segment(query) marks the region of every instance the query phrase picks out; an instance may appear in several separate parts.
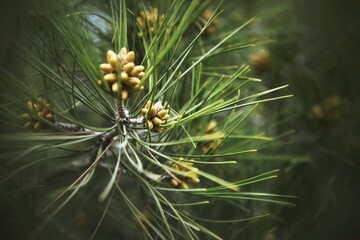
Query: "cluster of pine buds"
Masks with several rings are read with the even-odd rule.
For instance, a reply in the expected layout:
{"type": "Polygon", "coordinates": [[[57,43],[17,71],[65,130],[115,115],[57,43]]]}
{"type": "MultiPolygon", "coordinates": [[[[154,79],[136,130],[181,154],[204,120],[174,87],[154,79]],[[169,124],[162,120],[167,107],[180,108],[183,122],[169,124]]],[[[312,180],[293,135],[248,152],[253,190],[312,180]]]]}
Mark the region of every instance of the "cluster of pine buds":
{"type": "MultiPolygon", "coordinates": [[[[141,29],[146,32],[149,33],[154,33],[155,27],[157,24],[161,25],[163,21],[164,17],[164,15],[160,15],[160,17],[159,18],[158,9],[156,8],[150,8],[150,11],[140,11],[139,15],[137,18],[138,23],[141,29]]],[[[143,36],[143,32],[139,32],[139,36],[141,37],[143,36]]]]}
{"type": "Polygon", "coordinates": [[[177,174],[177,176],[178,180],[174,178],[172,178],[170,182],[173,187],[180,187],[183,189],[187,189],[189,188],[188,184],[197,184],[200,182],[199,175],[198,176],[199,169],[195,167],[193,167],[193,163],[189,162],[185,162],[181,161],[184,159],[180,158],[179,162],[172,164],[171,167],[176,170],[182,172],[181,174],[177,174]],[[178,179],[179,180],[181,181],[179,183],[178,179]]]}
{"type": "Polygon", "coordinates": [[[54,121],[54,116],[50,110],[49,109],[49,103],[47,103],[44,99],[40,98],[35,102],[34,100],[34,102],[30,100],[27,102],[27,106],[30,112],[34,114],[24,113],[21,117],[25,122],[24,126],[28,128],[32,128],[37,131],[40,130],[45,127],[45,125],[39,121],[39,119],[34,116],[35,114],[36,115],[40,118],[42,118],[52,122],[54,121]]]}
{"type": "MultiPolygon", "coordinates": [[[[110,50],[107,53],[107,63],[100,64],[100,67],[103,72],[104,76],[104,80],[108,85],[110,89],[113,94],[119,95],[122,100],[126,100],[129,95],[129,91],[138,88],[143,90],[143,86],[138,86],[141,78],[145,76],[144,70],[144,66],[140,65],[135,66],[134,62],[135,58],[135,54],[133,51],[127,52],[127,48],[122,48],[120,52],[117,55],[114,51],[110,50]]],[[[100,86],[104,83],[100,80],[98,82],[100,86]]]]}
{"type": "Polygon", "coordinates": [[[157,102],[151,106],[151,101],[149,100],[141,111],[146,121],[145,122],[146,125],[150,130],[154,128],[154,126],[160,127],[166,120],[170,118],[169,111],[168,109],[164,109],[164,108],[161,103],[162,102],[157,102]]]}

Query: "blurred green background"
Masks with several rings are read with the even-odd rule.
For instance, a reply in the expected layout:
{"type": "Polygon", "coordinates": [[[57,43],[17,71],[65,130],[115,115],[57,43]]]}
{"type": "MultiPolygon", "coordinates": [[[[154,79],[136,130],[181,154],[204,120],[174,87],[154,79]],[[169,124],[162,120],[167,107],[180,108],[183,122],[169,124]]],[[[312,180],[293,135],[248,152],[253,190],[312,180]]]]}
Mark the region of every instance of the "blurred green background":
{"type": "MultiPolygon", "coordinates": [[[[279,103],[273,108],[282,116],[286,115],[286,121],[279,123],[279,128],[294,129],[295,133],[291,135],[292,142],[282,149],[288,154],[308,157],[309,161],[286,168],[281,176],[278,188],[283,192],[298,196],[296,207],[276,209],[279,220],[272,228],[271,232],[261,239],[360,239],[359,203],[360,163],[360,104],[359,92],[360,72],[360,1],[321,0],[317,1],[303,0],[235,1],[224,1],[225,15],[230,10],[232,15],[247,18],[254,16],[260,19],[259,35],[276,41],[263,45],[269,52],[269,66],[264,73],[254,73],[268,86],[277,86],[283,84],[290,84],[290,91],[294,96],[292,100],[279,103]]],[[[9,43],[8,32],[12,30],[22,9],[22,1],[2,1],[0,5],[0,47],[9,43]]],[[[4,203],[0,208],[0,224],[6,240],[9,232],[22,230],[13,229],[12,212],[4,208],[4,203]]],[[[1,66],[6,67],[10,57],[5,48],[0,48],[1,66]]],[[[243,239],[258,239],[249,234],[243,239]]],[[[257,231],[256,224],[251,231],[257,231]]],[[[237,24],[229,20],[229,24],[237,24]]]]}

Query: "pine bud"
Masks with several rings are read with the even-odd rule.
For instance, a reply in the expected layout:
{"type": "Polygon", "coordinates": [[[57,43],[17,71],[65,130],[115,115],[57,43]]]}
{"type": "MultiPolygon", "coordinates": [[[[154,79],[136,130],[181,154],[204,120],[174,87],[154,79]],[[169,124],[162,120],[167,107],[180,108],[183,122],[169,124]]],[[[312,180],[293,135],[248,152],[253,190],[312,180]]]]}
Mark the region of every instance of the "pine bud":
{"type": "Polygon", "coordinates": [[[173,187],[177,187],[179,184],[179,183],[176,179],[172,179],[171,178],[170,183],[173,187]]]}
{"type": "Polygon", "coordinates": [[[183,180],[180,184],[181,188],[184,189],[189,189],[189,188],[188,184],[184,181],[183,180]]]}
{"type": "Polygon", "coordinates": [[[129,76],[128,81],[125,82],[125,83],[133,86],[138,84],[139,82],[140,84],[140,79],[139,79],[136,77],[130,77],[129,76]]]}
{"type": "Polygon", "coordinates": [[[145,76],[145,72],[141,72],[136,76],[141,79],[142,78],[145,76]]]}
{"type": "Polygon", "coordinates": [[[128,97],[128,91],[126,89],[122,89],[124,90],[121,90],[121,98],[122,100],[126,100],[128,97]]]}
{"type": "Polygon", "coordinates": [[[128,53],[127,54],[125,58],[125,63],[134,62],[135,58],[135,53],[132,51],[131,51],[128,53]]]}
{"type": "Polygon", "coordinates": [[[153,122],[151,120],[147,120],[146,124],[147,122],[147,126],[150,130],[153,129],[153,122]]]}
{"type": "Polygon", "coordinates": [[[26,122],[24,125],[24,127],[28,128],[32,128],[34,124],[32,123],[34,122],[28,121],[30,122],[26,122]]]}
{"type": "Polygon", "coordinates": [[[113,73],[108,73],[110,74],[106,74],[104,77],[104,80],[110,83],[115,82],[117,78],[117,74],[113,73]]]}
{"type": "Polygon", "coordinates": [[[131,70],[131,75],[136,76],[145,69],[144,66],[140,65],[137,66],[136,65],[132,71],[131,70]]]}
{"type": "Polygon", "coordinates": [[[121,72],[120,77],[121,80],[124,81],[128,80],[128,74],[125,72],[121,72]]]}
{"type": "Polygon", "coordinates": [[[49,113],[48,114],[47,113],[45,117],[48,121],[52,121],[50,122],[54,121],[54,117],[53,114],[49,113]]]}
{"type": "Polygon", "coordinates": [[[165,116],[160,119],[164,120],[168,120],[170,117],[169,113],[168,115],[167,113],[165,116]]]}
{"type": "Polygon", "coordinates": [[[141,112],[144,116],[148,113],[148,109],[147,108],[143,108],[141,111],[141,112]]]}
{"type": "Polygon", "coordinates": [[[113,83],[111,88],[114,93],[117,93],[119,90],[119,86],[117,82],[114,83],[114,85],[113,83]]]}
{"type": "Polygon", "coordinates": [[[38,114],[37,115],[42,118],[46,117],[45,116],[44,112],[40,111],[36,113],[38,114]]]}
{"type": "Polygon", "coordinates": [[[107,61],[110,65],[112,60],[113,62],[113,59],[116,59],[117,57],[114,51],[110,50],[107,52],[107,61]]]}
{"type": "Polygon", "coordinates": [[[109,73],[113,71],[113,69],[111,65],[112,64],[104,63],[100,65],[101,70],[105,73],[109,73]]]}
{"type": "Polygon", "coordinates": [[[165,122],[163,121],[159,118],[158,117],[154,117],[153,120],[152,120],[155,125],[159,126],[165,122]]]}
{"type": "Polygon", "coordinates": [[[115,71],[119,71],[120,69],[120,64],[119,60],[117,56],[113,51],[109,50],[107,54],[107,60],[108,64],[110,64],[114,72],[115,71]]]}
{"type": "Polygon", "coordinates": [[[34,109],[34,105],[32,101],[29,100],[27,103],[27,105],[29,110],[33,110],[34,109]]]}
{"type": "Polygon", "coordinates": [[[36,122],[34,125],[34,130],[39,130],[43,127],[41,123],[40,122],[36,122]]]}
{"type": "Polygon", "coordinates": [[[150,110],[150,115],[153,117],[155,117],[157,113],[156,109],[153,105],[150,110]]]}
{"type": "Polygon", "coordinates": [[[33,118],[30,114],[26,113],[21,115],[21,119],[26,120],[33,120],[33,118]]]}
{"type": "Polygon", "coordinates": [[[123,71],[126,71],[124,72],[129,73],[134,69],[135,65],[133,62],[130,62],[128,63],[123,66],[123,71]]]}
{"type": "Polygon", "coordinates": [[[158,112],[157,115],[158,117],[163,118],[168,112],[168,110],[162,110],[158,112]]]}

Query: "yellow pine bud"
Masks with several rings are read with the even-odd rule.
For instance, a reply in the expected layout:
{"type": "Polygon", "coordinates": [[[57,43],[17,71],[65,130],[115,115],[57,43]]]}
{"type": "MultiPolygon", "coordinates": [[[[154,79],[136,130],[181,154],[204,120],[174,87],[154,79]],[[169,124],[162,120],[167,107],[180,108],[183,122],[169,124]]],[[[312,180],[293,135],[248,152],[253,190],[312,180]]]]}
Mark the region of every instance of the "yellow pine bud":
{"type": "Polygon", "coordinates": [[[26,113],[21,115],[21,119],[26,120],[33,120],[33,118],[30,114],[26,113]]]}
{"type": "Polygon", "coordinates": [[[155,125],[160,126],[162,123],[163,125],[163,122],[160,118],[156,117],[155,116],[152,120],[155,125]]]}
{"type": "Polygon", "coordinates": [[[168,110],[160,110],[157,114],[157,115],[159,118],[163,118],[168,112],[168,110]]]}
{"type": "Polygon", "coordinates": [[[149,109],[151,104],[151,102],[152,101],[148,100],[145,106],[145,108],[149,109]]]}
{"type": "Polygon", "coordinates": [[[104,63],[100,65],[100,69],[105,73],[109,73],[113,71],[112,65],[107,63],[104,63]]]}
{"type": "Polygon", "coordinates": [[[128,80],[128,74],[125,72],[121,72],[120,77],[121,80],[124,81],[128,80]]]}
{"type": "Polygon", "coordinates": [[[141,111],[141,113],[145,116],[147,114],[148,110],[147,108],[143,108],[141,111]]]}
{"type": "Polygon", "coordinates": [[[190,177],[187,179],[188,183],[192,184],[196,184],[200,183],[200,179],[197,177],[190,177]]]}
{"type": "Polygon", "coordinates": [[[156,113],[156,109],[153,105],[150,110],[150,115],[154,117],[155,117],[157,112],[156,113]]]}
{"type": "Polygon", "coordinates": [[[112,83],[111,90],[112,88],[112,92],[117,93],[119,90],[119,86],[117,82],[116,81],[113,85],[112,83]]]}
{"type": "Polygon", "coordinates": [[[145,72],[141,72],[136,76],[141,79],[142,78],[145,76],[145,72]]]}
{"type": "Polygon", "coordinates": [[[113,73],[108,73],[110,74],[106,74],[104,77],[104,80],[110,83],[115,82],[117,78],[117,74],[113,73]]]}
{"type": "Polygon", "coordinates": [[[107,53],[107,61],[110,65],[110,62],[113,60],[111,59],[117,58],[116,53],[114,51],[110,50],[108,50],[107,53]]]}
{"type": "Polygon", "coordinates": [[[186,182],[184,181],[183,180],[180,184],[182,189],[189,189],[189,188],[186,182]]]}
{"type": "Polygon", "coordinates": [[[122,100],[126,100],[128,97],[128,91],[126,89],[122,89],[124,90],[121,90],[121,98],[122,100]]]}
{"type": "Polygon", "coordinates": [[[153,129],[153,122],[151,120],[147,120],[146,123],[147,126],[150,130],[153,129]]]}
{"type": "Polygon", "coordinates": [[[26,122],[24,125],[24,127],[28,128],[32,128],[33,126],[33,122],[29,121],[30,122],[26,122]]]}
{"type": "Polygon", "coordinates": [[[135,65],[133,62],[130,62],[124,65],[123,66],[123,71],[126,71],[124,72],[129,73],[134,69],[135,65]]]}
{"type": "Polygon", "coordinates": [[[113,51],[109,50],[107,54],[107,60],[108,64],[110,64],[112,68],[113,71],[119,71],[120,67],[120,63],[118,58],[117,56],[113,51]]]}
{"type": "Polygon", "coordinates": [[[137,66],[136,65],[132,71],[131,70],[131,75],[136,76],[145,69],[144,66],[140,65],[137,66]]]}
{"type": "Polygon", "coordinates": [[[188,178],[188,182],[194,184],[196,184],[200,182],[199,178],[198,177],[198,170],[197,168],[193,168],[192,170],[188,172],[186,177],[188,178]]]}
{"type": "Polygon", "coordinates": [[[53,114],[49,113],[45,115],[45,118],[49,121],[54,121],[54,117],[53,114]]]}
{"type": "Polygon", "coordinates": [[[34,105],[32,101],[29,100],[27,103],[27,105],[29,110],[33,110],[34,109],[34,105]]]}
{"type": "Polygon", "coordinates": [[[170,117],[169,113],[168,115],[167,113],[165,116],[160,119],[164,120],[168,120],[170,117]]]}
{"type": "Polygon", "coordinates": [[[127,54],[125,58],[125,63],[134,62],[135,58],[135,53],[132,51],[131,51],[128,53],[127,54]]]}
{"type": "Polygon", "coordinates": [[[129,77],[127,81],[125,83],[129,85],[134,86],[138,84],[139,82],[140,84],[140,79],[139,79],[136,77],[129,77]]]}
{"type": "Polygon", "coordinates": [[[179,184],[179,182],[175,179],[171,179],[170,183],[173,187],[177,187],[179,184]]]}
{"type": "Polygon", "coordinates": [[[36,122],[34,125],[34,130],[39,130],[43,127],[41,123],[40,122],[36,122]]]}

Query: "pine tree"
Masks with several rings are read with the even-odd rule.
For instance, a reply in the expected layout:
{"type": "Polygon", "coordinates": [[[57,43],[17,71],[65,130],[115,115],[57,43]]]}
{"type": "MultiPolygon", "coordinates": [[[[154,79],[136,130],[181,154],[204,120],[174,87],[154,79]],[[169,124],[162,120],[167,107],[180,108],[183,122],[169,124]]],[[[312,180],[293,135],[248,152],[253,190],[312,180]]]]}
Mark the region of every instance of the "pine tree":
{"type": "MultiPolygon", "coordinates": [[[[288,85],[266,89],[259,79],[249,76],[250,68],[247,64],[238,64],[236,54],[255,45],[247,34],[240,34],[253,24],[254,19],[244,21],[234,29],[228,28],[221,20],[221,4],[210,1],[158,1],[142,2],[113,0],[109,2],[33,1],[22,15],[7,47],[11,53],[11,60],[8,67],[1,68],[1,87],[3,91],[1,98],[2,121],[8,128],[2,139],[4,170],[1,182],[7,192],[15,187],[37,189],[19,195],[30,199],[22,205],[29,211],[20,226],[27,225],[21,237],[36,239],[92,238],[107,239],[115,238],[134,239],[235,239],[246,227],[247,222],[268,217],[268,204],[292,205],[290,196],[257,191],[253,185],[277,177],[278,169],[255,174],[252,165],[240,164],[241,159],[262,159],[255,152],[270,143],[274,139],[258,130],[254,113],[261,113],[263,103],[291,97],[278,93],[288,85]],[[222,232],[217,224],[231,230],[222,232]],[[223,216],[236,216],[229,220],[223,216]]],[[[258,235],[265,236],[268,229],[258,235]]]]}

